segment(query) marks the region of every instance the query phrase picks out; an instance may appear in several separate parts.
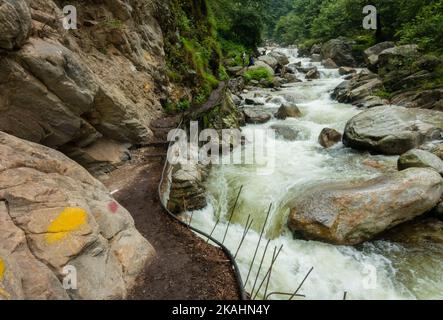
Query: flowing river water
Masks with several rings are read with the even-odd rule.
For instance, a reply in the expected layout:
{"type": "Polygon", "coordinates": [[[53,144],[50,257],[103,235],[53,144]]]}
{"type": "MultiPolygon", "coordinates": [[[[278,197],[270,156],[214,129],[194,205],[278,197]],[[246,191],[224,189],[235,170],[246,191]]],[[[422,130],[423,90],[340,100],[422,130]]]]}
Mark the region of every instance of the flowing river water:
{"type": "MultiPolygon", "coordinates": [[[[429,253],[426,248],[411,249],[389,241],[372,241],[356,247],[336,246],[314,241],[295,239],[286,224],[291,200],[312,183],[371,178],[396,168],[397,157],[375,156],[346,148],[341,144],[325,150],[318,143],[318,136],[323,128],[328,127],[342,132],[348,120],[361,111],[351,105],[338,103],[330,98],[330,91],[343,81],[337,69],[324,69],[320,63],[314,63],[307,59],[298,57],[296,49],[277,49],[289,56],[292,63],[301,61],[303,66],[317,65],[322,78],[312,81],[305,81],[302,73],[297,75],[303,82],[285,86],[281,91],[257,88],[244,95],[264,103],[258,108],[274,114],[283,102],[296,103],[303,115],[297,119],[278,120],[274,118],[266,124],[247,126],[253,128],[268,128],[276,124],[286,126],[298,131],[297,141],[287,141],[276,137],[274,150],[275,166],[273,174],[259,176],[252,166],[232,165],[213,166],[207,183],[209,203],[208,207],[192,214],[192,225],[210,234],[216,222],[220,221],[213,233],[216,238],[222,240],[228,226],[232,208],[240,188],[243,186],[224,244],[235,254],[245,230],[248,216],[254,221],[237,256],[239,267],[248,292],[255,288],[255,292],[263,284],[256,297],[263,300],[267,281],[263,279],[271,264],[274,248],[283,248],[273,267],[267,292],[293,293],[301,283],[312,267],[311,272],[298,293],[306,296],[293,299],[343,299],[345,291],[348,299],[434,299],[443,298],[443,256],[429,253]],[[249,271],[270,203],[273,207],[251,271],[249,271]],[[269,239],[269,247],[262,263],[262,257],[269,239]]],[[[269,299],[289,299],[288,295],[274,294],[269,299]]]]}

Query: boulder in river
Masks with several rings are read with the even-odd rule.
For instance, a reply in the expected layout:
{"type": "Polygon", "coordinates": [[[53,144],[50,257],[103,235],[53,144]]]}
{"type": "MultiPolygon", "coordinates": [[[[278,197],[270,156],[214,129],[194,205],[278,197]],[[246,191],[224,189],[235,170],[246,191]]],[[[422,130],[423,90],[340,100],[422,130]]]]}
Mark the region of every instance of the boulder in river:
{"type": "Polygon", "coordinates": [[[246,123],[253,124],[262,124],[268,122],[271,118],[272,116],[268,113],[262,111],[254,110],[250,108],[244,108],[243,112],[245,116],[246,123]]]}
{"type": "Polygon", "coordinates": [[[319,136],[318,140],[319,144],[325,148],[329,148],[340,142],[342,139],[342,134],[336,130],[334,129],[328,128],[324,128],[326,129],[323,129],[319,136]]]}
{"type": "Polygon", "coordinates": [[[282,104],[278,111],[275,115],[276,118],[281,120],[285,120],[287,118],[298,118],[302,116],[302,114],[298,107],[295,105],[282,104]]]}
{"type": "Polygon", "coordinates": [[[306,79],[310,80],[319,79],[320,77],[320,73],[317,69],[317,68],[310,70],[306,75],[306,79]]]}
{"type": "Polygon", "coordinates": [[[429,211],[437,205],[443,192],[442,177],[432,169],[418,168],[412,168],[407,170],[385,175],[371,180],[360,182],[344,182],[319,185],[310,188],[291,203],[291,211],[288,223],[295,235],[311,240],[317,240],[339,245],[356,245],[373,238],[379,234],[404,222],[409,221],[429,211]]]}
{"type": "Polygon", "coordinates": [[[346,126],[343,141],[345,145],[352,148],[390,155],[400,155],[423,144],[424,142],[441,138],[443,127],[443,112],[430,110],[418,109],[408,109],[403,107],[393,106],[381,106],[372,108],[357,115],[350,120],[346,126]]]}
{"type": "Polygon", "coordinates": [[[272,124],[271,129],[275,130],[276,136],[285,139],[283,140],[294,141],[298,140],[299,133],[300,132],[288,126],[282,125],[273,125],[272,124]]]}
{"type": "Polygon", "coordinates": [[[344,75],[355,74],[357,72],[356,69],[349,67],[340,67],[339,69],[339,73],[340,75],[344,75]]]}
{"type": "Polygon", "coordinates": [[[440,158],[433,154],[427,151],[418,149],[413,149],[400,156],[398,163],[398,169],[403,170],[414,167],[425,168],[432,168],[443,176],[443,162],[440,158]]]}
{"type": "Polygon", "coordinates": [[[323,66],[327,69],[334,69],[338,68],[338,65],[331,59],[329,58],[322,61],[323,66]]]}

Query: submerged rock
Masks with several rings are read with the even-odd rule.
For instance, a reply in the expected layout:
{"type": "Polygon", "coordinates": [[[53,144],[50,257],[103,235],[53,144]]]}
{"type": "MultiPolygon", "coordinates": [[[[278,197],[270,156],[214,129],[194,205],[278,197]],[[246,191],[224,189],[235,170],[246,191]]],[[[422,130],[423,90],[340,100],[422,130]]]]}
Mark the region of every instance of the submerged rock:
{"type": "Polygon", "coordinates": [[[309,71],[306,75],[306,79],[310,80],[319,79],[320,77],[320,73],[317,69],[317,68],[314,69],[309,71]]]}
{"type": "Polygon", "coordinates": [[[343,182],[318,185],[310,188],[291,203],[291,211],[288,223],[291,230],[298,236],[311,240],[317,240],[340,245],[355,245],[371,239],[383,232],[423,214],[429,211],[437,205],[443,192],[442,177],[432,169],[412,168],[403,171],[385,175],[368,181],[358,182],[343,182]]]}
{"type": "Polygon", "coordinates": [[[343,141],[346,146],[357,149],[370,151],[390,155],[400,155],[423,144],[424,142],[441,138],[441,134],[443,129],[443,112],[419,109],[411,109],[395,106],[382,106],[370,109],[359,114],[351,119],[346,126],[343,141]]]}
{"type": "Polygon", "coordinates": [[[334,129],[328,128],[324,128],[320,134],[319,139],[318,137],[319,144],[325,148],[329,148],[340,142],[342,138],[342,134],[341,133],[334,129]]]}
{"type": "Polygon", "coordinates": [[[429,168],[433,169],[442,175],[443,175],[443,162],[440,158],[433,154],[429,152],[423,150],[417,149],[413,149],[400,156],[398,163],[398,169],[403,170],[414,167],[425,168],[429,168]]]}
{"type": "Polygon", "coordinates": [[[292,128],[288,126],[280,125],[273,125],[272,124],[271,129],[275,130],[276,136],[279,137],[283,138],[285,140],[291,141],[295,141],[298,139],[299,135],[299,131],[292,128]]]}

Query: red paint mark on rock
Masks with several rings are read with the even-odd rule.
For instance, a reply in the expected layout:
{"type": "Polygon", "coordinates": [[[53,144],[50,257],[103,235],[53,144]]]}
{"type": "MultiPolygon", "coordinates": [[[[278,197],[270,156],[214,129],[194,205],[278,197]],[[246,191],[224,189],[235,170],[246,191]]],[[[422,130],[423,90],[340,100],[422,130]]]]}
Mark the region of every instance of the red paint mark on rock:
{"type": "Polygon", "coordinates": [[[113,213],[116,213],[119,207],[118,203],[114,201],[113,201],[109,203],[108,206],[109,210],[113,213]]]}

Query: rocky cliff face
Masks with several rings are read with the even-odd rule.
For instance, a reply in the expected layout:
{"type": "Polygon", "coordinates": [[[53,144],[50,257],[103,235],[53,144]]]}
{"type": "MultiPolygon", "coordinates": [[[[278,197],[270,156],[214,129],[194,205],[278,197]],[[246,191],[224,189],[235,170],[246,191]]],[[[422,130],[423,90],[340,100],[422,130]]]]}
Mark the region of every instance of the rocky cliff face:
{"type": "Polygon", "coordinates": [[[156,1],[132,0],[128,1],[114,0],[94,1],[86,5],[81,1],[70,1],[69,4],[77,8],[78,30],[65,30],[62,23],[64,2],[47,0],[22,0],[18,1],[2,0],[0,6],[0,131],[34,142],[58,149],[85,165],[98,162],[115,162],[125,157],[124,146],[147,141],[152,137],[150,122],[161,115],[162,109],[160,102],[167,93],[168,81],[166,77],[162,30],[155,17],[162,16],[163,4],[156,1]],[[112,160],[106,157],[106,150],[110,151],[112,160]],[[108,149],[103,149],[104,143],[108,149]]]}

